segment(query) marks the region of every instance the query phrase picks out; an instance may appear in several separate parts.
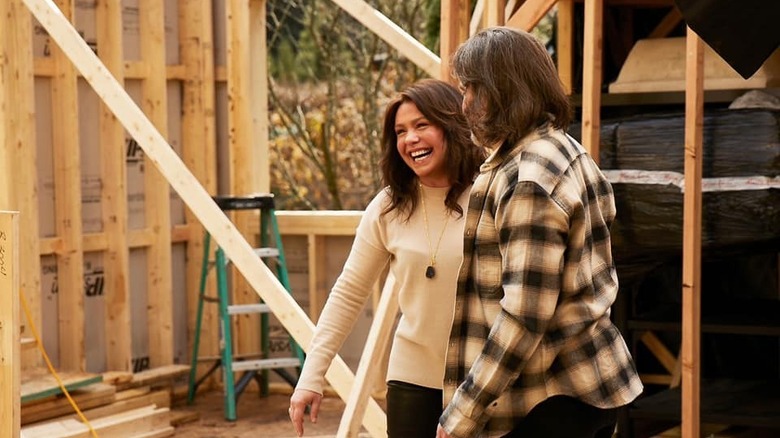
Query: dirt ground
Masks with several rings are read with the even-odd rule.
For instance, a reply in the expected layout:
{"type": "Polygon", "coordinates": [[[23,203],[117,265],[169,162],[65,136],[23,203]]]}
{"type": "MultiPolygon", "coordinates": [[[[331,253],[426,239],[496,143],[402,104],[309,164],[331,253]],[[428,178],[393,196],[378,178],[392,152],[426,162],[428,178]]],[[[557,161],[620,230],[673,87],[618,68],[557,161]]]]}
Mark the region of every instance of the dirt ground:
{"type": "MultiPolygon", "coordinates": [[[[198,395],[193,406],[181,405],[174,406],[174,411],[196,411],[200,413],[200,419],[194,422],[186,423],[176,427],[175,437],[210,438],[280,438],[297,437],[288,417],[289,394],[273,394],[261,398],[257,392],[246,392],[240,398],[237,404],[237,421],[231,422],[224,419],[223,398],[221,392],[210,392],[198,395]]],[[[317,424],[313,424],[306,420],[304,437],[319,438],[335,436],[345,405],[337,396],[328,396],[323,399],[317,424]]]]}

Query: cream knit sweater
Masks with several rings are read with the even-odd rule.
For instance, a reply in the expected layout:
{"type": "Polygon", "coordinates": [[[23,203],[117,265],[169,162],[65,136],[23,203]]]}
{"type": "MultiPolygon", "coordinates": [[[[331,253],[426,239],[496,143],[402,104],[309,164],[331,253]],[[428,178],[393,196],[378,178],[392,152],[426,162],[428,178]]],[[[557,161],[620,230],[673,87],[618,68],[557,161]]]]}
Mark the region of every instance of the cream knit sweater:
{"type": "MultiPolygon", "coordinates": [[[[379,215],[389,201],[387,190],[381,191],[367,207],[358,227],[352,248],[344,267],[331,292],[318,322],[297,387],[319,393],[323,393],[324,376],[332,360],[341,347],[369,296],[373,285],[385,265],[389,263],[390,275],[395,278],[394,287],[398,289],[401,316],[393,340],[386,380],[398,380],[432,388],[442,388],[445,356],[453,315],[457,276],[462,259],[464,218],[453,214],[447,221],[444,201],[448,188],[423,187],[427,212],[430,241],[426,235],[424,215],[421,202],[407,223],[393,211],[385,216],[379,215]],[[436,276],[431,279],[425,278],[425,271],[430,262],[430,247],[436,252],[436,245],[446,221],[446,225],[436,257],[436,276]]],[[[468,189],[460,197],[459,202],[465,214],[468,201],[468,189]]]]}

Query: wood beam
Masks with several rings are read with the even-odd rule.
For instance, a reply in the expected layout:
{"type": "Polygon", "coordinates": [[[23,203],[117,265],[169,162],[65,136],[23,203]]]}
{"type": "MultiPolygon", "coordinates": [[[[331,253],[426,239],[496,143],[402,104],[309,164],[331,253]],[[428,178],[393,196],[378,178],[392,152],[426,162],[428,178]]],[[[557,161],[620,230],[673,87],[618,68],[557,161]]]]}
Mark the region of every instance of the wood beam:
{"type": "MultiPolygon", "coordinates": [[[[155,240],[147,250],[148,348],[151,368],[173,364],[174,347],[173,320],[173,295],[170,202],[170,191],[168,183],[153,163],[152,159],[145,155],[144,190],[146,226],[154,232],[155,240]]],[[[141,51],[141,60],[149,65],[156,66],[166,66],[165,39],[165,13],[164,2],[157,0],[139,0],[139,20],[141,51]]],[[[142,84],[142,98],[144,111],[162,136],[167,137],[168,127],[167,74],[165,68],[147,69],[147,75],[142,84]]]]}
{"type": "MultiPolygon", "coordinates": [[[[125,140],[125,130],[105,105],[101,103],[99,124],[100,130],[100,151],[102,188],[101,193],[101,201],[104,229],[107,247],[104,253],[103,260],[106,284],[105,297],[106,363],[108,370],[125,371],[132,370],[131,330],[129,272],[129,252],[127,238],[127,225],[128,219],[127,204],[125,140]]],[[[122,41],[122,6],[120,0],[107,0],[96,3],[97,42],[100,48],[99,53],[101,59],[119,83],[123,84],[124,67],[122,41]]]]}
{"type": "Polygon", "coordinates": [[[384,286],[384,289],[376,309],[373,321],[370,328],[357,370],[354,384],[351,391],[337,431],[337,438],[349,438],[358,436],[367,404],[372,390],[382,368],[381,364],[389,348],[399,308],[397,288],[394,287],[394,280],[390,279],[384,286]]]}
{"type": "MultiPolygon", "coordinates": [[[[217,193],[216,129],[215,84],[212,0],[179,1],[181,60],[187,72],[183,87],[182,114],[182,159],[207,192],[212,195],[217,193]]],[[[189,208],[185,208],[185,221],[192,231],[187,243],[186,282],[188,313],[187,328],[188,352],[192,352],[195,335],[200,276],[204,247],[204,231],[197,217],[189,208]]],[[[214,330],[202,330],[200,336],[199,350],[203,356],[215,355],[219,352],[218,333],[214,330]]],[[[203,327],[218,327],[217,306],[205,306],[203,310],[203,327]]],[[[214,273],[207,278],[206,290],[216,290],[214,273]]]]}
{"type": "Polygon", "coordinates": [[[650,38],[664,38],[682,21],[682,15],[679,9],[674,5],[669,12],[647,37],[650,38]]]}
{"type": "MultiPolygon", "coordinates": [[[[123,125],[138,142],[146,154],[218,243],[287,330],[302,347],[308,348],[313,337],[314,325],[278,280],[256,255],[253,249],[193,175],[159,132],[127,93],[102,64],[73,26],[46,0],[23,0],[35,17],[63,50],[102,100],[109,106],[123,125]]],[[[347,398],[354,382],[354,375],[341,357],[336,355],[325,377],[343,400],[347,398]]],[[[372,436],[378,437],[386,435],[386,417],[380,406],[370,399],[363,424],[372,436]]]]}
{"type": "Polygon", "coordinates": [[[556,44],[557,66],[559,77],[566,93],[571,95],[573,88],[573,56],[574,50],[573,46],[574,36],[574,0],[558,0],[557,23],[557,37],[556,44]]]}
{"type": "MultiPolygon", "coordinates": [[[[0,157],[0,170],[8,179],[0,190],[0,209],[10,209],[19,211],[24,220],[20,222],[20,283],[23,290],[28,291],[27,298],[34,326],[41,327],[41,268],[39,252],[39,211],[37,153],[35,126],[35,103],[32,44],[30,38],[32,31],[31,16],[20,0],[3,1],[1,16],[6,18],[0,33],[0,69],[2,73],[0,88],[0,108],[0,137],[7,136],[0,140],[0,155],[4,155],[5,163],[0,157]]],[[[42,364],[42,358],[37,348],[23,352],[22,368],[34,367],[42,364]]],[[[23,335],[29,336],[26,321],[21,321],[23,335]]]]}
{"type": "MultiPolygon", "coordinates": [[[[250,59],[253,47],[256,51],[257,42],[252,42],[254,32],[250,28],[250,0],[228,0],[226,4],[227,30],[227,88],[228,110],[227,120],[228,130],[229,182],[229,194],[243,196],[259,192],[259,188],[254,179],[259,169],[253,137],[254,131],[252,111],[252,81],[258,82],[252,74],[250,59]]],[[[238,315],[232,319],[234,346],[234,354],[248,354],[261,352],[260,315],[238,315]]],[[[257,296],[235,267],[231,267],[232,302],[236,304],[249,304],[258,302],[257,296]]],[[[253,246],[259,246],[255,239],[259,228],[251,228],[250,219],[258,212],[245,210],[228,213],[238,229],[253,246]]],[[[260,86],[268,87],[265,80],[260,86]]]]}
{"type": "Polygon", "coordinates": [[[468,38],[469,34],[470,15],[469,0],[441,0],[440,31],[440,56],[441,60],[439,77],[443,80],[453,83],[455,82],[450,69],[451,58],[458,46],[468,38]]]}
{"type": "MultiPolygon", "coordinates": [[[[58,312],[59,322],[59,368],[66,371],[84,371],[86,366],[85,344],[84,279],[82,237],[81,161],[78,117],[77,74],[66,55],[56,47],[52,47],[55,75],[52,79],[52,123],[51,139],[54,170],[56,224],[57,234],[62,240],[62,251],[57,254],[58,312]]],[[[62,19],[74,20],[74,0],[57,0],[62,19]]]]}
{"type": "Polygon", "coordinates": [[[583,86],[582,97],[582,144],[596,162],[599,163],[600,141],[600,117],[602,69],[603,33],[603,0],[592,0],[585,3],[584,22],[583,86]]]}
{"type": "Polygon", "coordinates": [[[486,13],[486,23],[488,27],[497,26],[503,26],[505,23],[505,16],[506,0],[493,0],[487,2],[486,13]]]}
{"type": "Polygon", "coordinates": [[[701,359],[701,232],[702,194],[701,190],[703,138],[703,76],[704,44],[697,34],[688,27],[686,43],[686,93],[685,116],[685,168],[683,226],[682,337],[682,438],[698,438],[700,434],[700,387],[701,359]]]}
{"type": "Polygon", "coordinates": [[[520,7],[506,22],[507,26],[512,27],[526,31],[531,31],[547,13],[558,0],[526,0],[520,7]]]}
{"type": "Polygon", "coordinates": [[[0,437],[18,437],[20,433],[20,377],[21,373],[20,328],[20,302],[19,292],[20,288],[19,245],[19,212],[0,211],[0,437]]]}
{"type": "Polygon", "coordinates": [[[331,0],[336,4],[378,36],[394,48],[433,78],[440,78],[441,60],[435,54],[384,15],[363,0],[331,0]]]}

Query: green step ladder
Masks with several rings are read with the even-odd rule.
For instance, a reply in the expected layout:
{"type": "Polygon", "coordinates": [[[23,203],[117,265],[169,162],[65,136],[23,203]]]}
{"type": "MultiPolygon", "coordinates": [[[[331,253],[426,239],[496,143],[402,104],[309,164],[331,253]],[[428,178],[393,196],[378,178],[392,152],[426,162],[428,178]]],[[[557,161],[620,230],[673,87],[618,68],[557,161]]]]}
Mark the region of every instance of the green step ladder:
{"type": "MultiPolygon", "coordinates": [[[[198,386],[220,367],[223,373],[225,419],[231,421],[236,421],[236,404],[239,396],[253,379],[258,381],[262,395],[268,395],[269,369],[273,371],[292,386],[295,387],[304,359],[304,354],[293,338],[289,337],[290,348],[295,357],[270,357],[269,307],[261,301],[255,304],[231,305],[227,279],[227,266],[229,262],[220,246],[215,249],[215,261],[210,261],[211,234],[205,233],[204,246],[196,324],[188,388],[188,403],[193,404],[198,386]],[[208,371],[198,379],[197,370],[200,338],[204,303],[217,303],[219,308],[220,354],[208,371]],[[233,355],[233,341],[231,325],[231,315],[260,314],[261,346],[260,358],[249,356],[240,357],[233,355]],[[216,268],[217,297],[206,296],[206,281],[211,267],[216,268]],[[236,372],[244,372],[239,379],[234,378],[236,372]],[[295,370],[295,375],[289,373],[290,368],[295,370]]],[[[224,211],[247,210],[260,210],[260,248],[255,248],[255,253],[264,260],[272,260],[276,263],[267,263],[287,291],[291,293],[287,267],[275,213],[273,194],[261,194],[247,197],[214,197],[215,202],[224,211]]]]}

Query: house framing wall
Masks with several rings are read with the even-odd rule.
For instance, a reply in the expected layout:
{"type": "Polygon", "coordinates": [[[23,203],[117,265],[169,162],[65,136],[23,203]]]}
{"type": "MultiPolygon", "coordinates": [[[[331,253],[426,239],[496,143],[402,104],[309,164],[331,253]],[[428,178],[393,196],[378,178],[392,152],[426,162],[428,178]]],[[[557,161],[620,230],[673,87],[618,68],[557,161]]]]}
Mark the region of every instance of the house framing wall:
{"type": "MultiPolygon", "coordinates": [[[[45,0],[6,0],[0,8],[6,24],[0,32],[0,67],[4,68],[0,101],[3,119],[0,169],[11,183],[0,191],[0,208],[20,210],[20,287],[26,291],[45,291],[29,294],[34,324],[57,334],[48,344],[54,347],[60,369],[83,370],[93,367],[132,371],[141,359],[135,348],[144,343],[146,365],[154,367],[175,362],[178,353],[188,354],[195,312],[177,313],[177,309],[195,307],[204,225],[230,256],[247,283],[238,288],[240,300],[261,292],[280,320],[302,345],[307,345],[314,325],[251,252],[246,240],[252,234],[250,218],[226,219],[210,198],[216,191],[218,127],[216,90],[226,86],[228,153],[231,161],[229,189],[235,193],[268,190],[267,132],[265,106],[255,106],[265,94],[245,79],[253,75],[249,58],[264,59],[264,0],[95,0],[93,10],[83,11],[81,17],[95,17],[90,26],[80,21],[78,7],[91,3],[59,0],[54,11],[45,0]],[[214,11],[224,11],[225,66],[215,65],[215,31],[214,11]],[[100,57],[101,64],[93,62],[67,21],[73,22],[100,57]],[[101,345],[99,358],[89,358],[85,342],[101,345]],[[127,35],[127,18],[135,14],[136,37],[127,35]],[[89,141],[98,145],[96,157],[83,151],[89,141]],[[140,210],[132,204],[133,194],[142,199],[140,210]],[[51,171],[49,180],[42,178],[42,167],[51,171]],[[56,308],[47,310],[46,301],[56,300],[56,308]],[[187,324],[184,331],[177,322],[177,314],[187,324]],[[56,274],[55,287],[46,275],[56,274]],[[106,334],[94,338],[90,329],[106,334]],[[130,184],[139,183],[140,195],[130,184]],[[89,82],[99,98],[85,86],[89,82]]],[[[696,164],[700,165],[700,93],[701,59],[695,55],[699,37],[689,35],[691,73],[686,130],[686,217],[686,277],[683,340],[683,436],[698,436],[698,369],[691,364],[698,363],[698,247],[695,236],[700,234],[696,164]]],[[[432,76],[449,79],[448,57],[469,34],[469,0],[442,0],[442,45],[438,59],[395,28],[362,1],[335,2],[372,30],[390,29],[380,34],[432,76]]],[[[583,144],[598,157],[603,0],[585,0],[583,104],[583,144]]],[[[563,50],[559,68],[563,83],[571,90],[571,48],[573,0],[529,0],[518,2],[485,1],[486,22],[530,29],[558,2],[561,27],[558,44],[563,50]]],[[[339,359],[328,377],[345,400],[351,391],[363,391],[362,384],[352,386],[353,375],[339,359]]],[[[371,400],[365,417],[354,416],[373,433],[382,430],[383,416],[371,400]]],[[[203,354],[217,354],[216,330],[200,339],[203,354]]],[[[257,342],[239,321],[236,337],[247,341],[240,349],[251,350],[257,342]]],[[[34,353],[25,354],[23,366],[37,366],[41,359],[34,353]]],[[[206,312],[204,323],[216,327],[216,314],[206,312]]]]}

